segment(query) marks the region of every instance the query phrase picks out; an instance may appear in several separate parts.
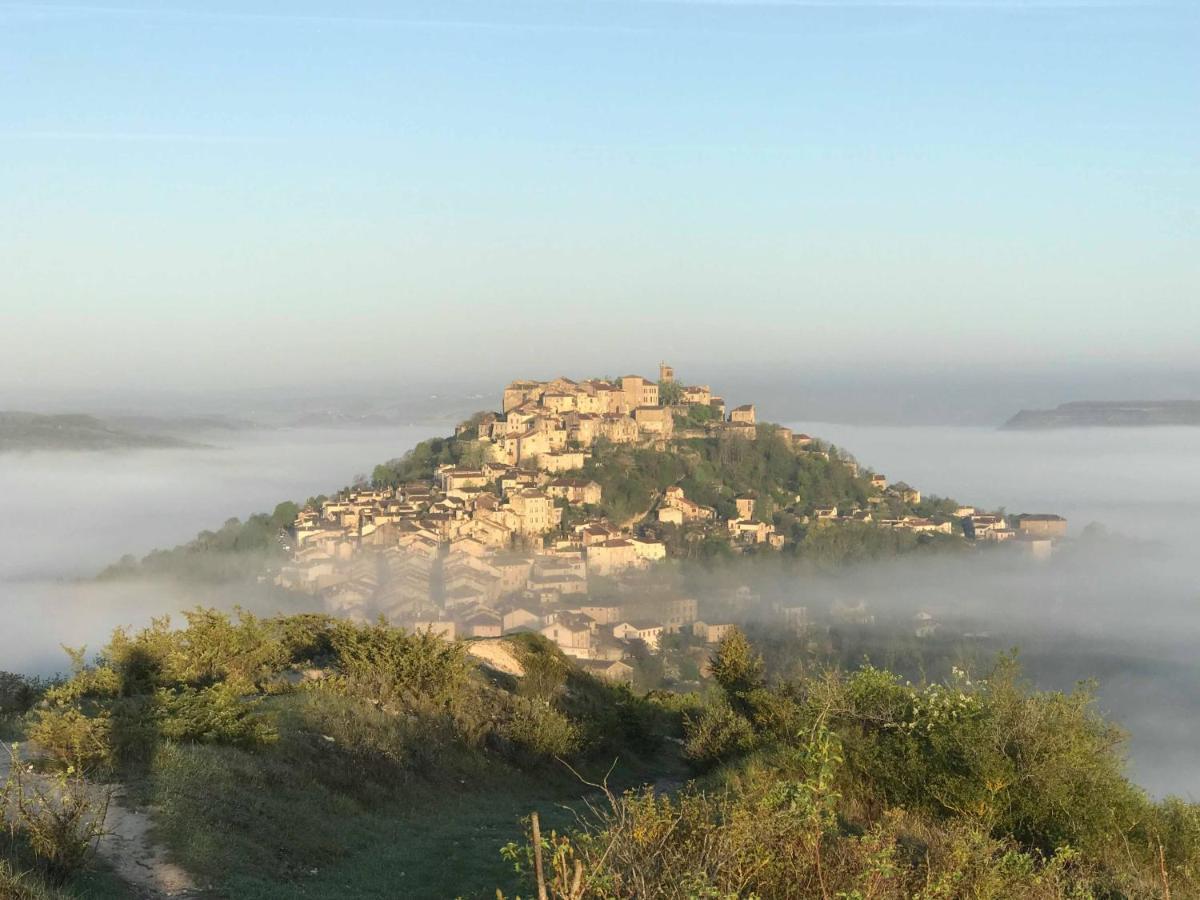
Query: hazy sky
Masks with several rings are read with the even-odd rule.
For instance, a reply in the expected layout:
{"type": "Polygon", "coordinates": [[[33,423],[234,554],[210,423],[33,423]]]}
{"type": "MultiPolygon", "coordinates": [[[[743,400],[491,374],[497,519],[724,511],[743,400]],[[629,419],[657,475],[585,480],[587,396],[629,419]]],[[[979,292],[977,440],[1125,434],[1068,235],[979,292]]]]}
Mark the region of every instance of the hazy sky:
{"type": "Polygon", "coordinates": [[[406,375],[441,362],[459,374],[488,370],[527,374],[514,353],[578,375],[703,356],[805,365],[900,366],[925,357],[986,371],[1015,361],[1181,365],[1195,356],[1200,319],[1200,3],[953,0],[549,0],[464,2],[116,0],[109,4],[0,3],[0,383],[46,387],[127,386],[231,387],[359,380],[375,371],[406,375]]]}

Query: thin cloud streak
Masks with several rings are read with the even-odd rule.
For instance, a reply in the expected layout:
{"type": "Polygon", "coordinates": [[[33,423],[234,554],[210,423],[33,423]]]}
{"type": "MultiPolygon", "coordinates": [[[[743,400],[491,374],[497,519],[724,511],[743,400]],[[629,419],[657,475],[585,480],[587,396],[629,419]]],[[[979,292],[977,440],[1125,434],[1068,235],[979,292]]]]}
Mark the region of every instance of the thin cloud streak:
{"type": "Polygon", "coordinates": [[[0,140],[27,141],[98,142],[181,144],[242,145],[270,143],[268,139],[250,136],[156,132],[62,131],[46,130],[42,131],[26,131],[0,132],[0,140]]]}
{"type": "MultiPolygon", "coordinates": [[[[244,12],[75,4],[65,5],[18,4],[0,4],[0,13],[29,15],[47,19],[75,16],[101,16],[151,20],[185,20],[238,23],[319,25],[351,27],[380,27],[520,33],[578,33],[651,34],[669,30],[663,27],[616,24],[419,18],[244,12]]],[[[1175,5],[1167,0],[601,0],[611,6],[707,7],[724,9],[825,10],[890,10],[1012,12],[1111,9],[1138,9],[1169,8],[1175,5]]],[[[567,8],[575,4],[568,1],[559,4],[567,8]]]]}
{"type": "Polygon", "coordinates": [[[392,17],[365,17],[330,15],[305,15],[201,10],[197,9],[158,9],[139,7],[72,5],[0,4],[0,13],[33,15],[46,19],[69,16],[104,16],[136,19],[185,20],[239,23],[322,25],[359,27],[388,27],[422,29],[492,31],[496,32],[563,33],[590,32],[640,34],[661,32],[660,28],[617,25],[527,22],[508,22],[497,20],[435,19],[392,17]]]}
{"type": "Polygon", "coordinates": [[[610,3],[655,6],[676,6],[717,7],[729,9],[745,8],[800,9],[846,9],[899,10],[912,9],[934,11],[1008,11],[1017,12],[1047,10],[1136,9],[1169,8],[1175,5],[1165,0],[605,0],[610,3]]]}

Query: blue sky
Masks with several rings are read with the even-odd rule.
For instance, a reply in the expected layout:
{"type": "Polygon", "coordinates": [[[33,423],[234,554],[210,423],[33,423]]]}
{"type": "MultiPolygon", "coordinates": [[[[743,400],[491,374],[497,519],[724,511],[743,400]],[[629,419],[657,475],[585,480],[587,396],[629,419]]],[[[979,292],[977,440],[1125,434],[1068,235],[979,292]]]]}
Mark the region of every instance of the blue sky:
{"type": "Polygon", "coordinates": [[[0,381],[64,387],[157,384],[186,387],[355,382],[371,371],[526,374],[530,358],[544,371],[610,371],[672,358],[900,369],[930,359],[982,368],[1099,364],[1178,366],[1193,364],[1200,328],[1200,4],[1188,2],[814,2],[710,0],[569,0],[510,2],[4,3],[0,3],[0,381]]]}

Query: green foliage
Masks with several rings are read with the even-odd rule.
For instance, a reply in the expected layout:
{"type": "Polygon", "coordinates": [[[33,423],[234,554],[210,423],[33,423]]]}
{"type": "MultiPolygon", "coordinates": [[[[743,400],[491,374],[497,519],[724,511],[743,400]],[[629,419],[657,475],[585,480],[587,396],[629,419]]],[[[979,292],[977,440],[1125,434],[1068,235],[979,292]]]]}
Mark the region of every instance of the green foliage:
{"type": "MultiPolygon", "coordinates": [[[[678,484],[689,499],[715,509],[720,519],[736,518],[735,496],[751,492],[758,496],[756,518],[772,523],[788,540],[789,552],[820,567],[832,567],[922,550],[960,549],[961,543],[945,535],[920,535],[867,523],[843,523],[821,527],[809,525],[805,518],[815,507],[836,505],[845,508],[863,505],[872,491],[867,478],[857,476],[833,453],[830,458],[797,450],[771,426],[761,426],[756,441],[732,435],[681,440],[667,451],[598,442],[592,457],[585,464],[583,475],[600,483],[604,495],[598,512],[617,523],[635,522],[648,514],[666,488],[678,484]]],[[[734,555],[725,529],[691,525],[684,528],[652,525],[658,537],[666,542],[671,556],[711,564],[730,561],[734,555]]],[[[930,499],[930,510],[955,504],[953,500],[930,499]]],[[[897,515],[912,511],[900,504],[895,511],[897,515]]],[[[680,427],[695,427],[699,422],[679,422],[680,427]]],[[[707,413],[695,413],[702,420],[707,413]]]]}
{"type": "MultiPolygon", "coordinates": [[[[525,670],[516,693],[553,709],[570,724],[570,741],[564,740],[560,752],[552,755],[611,759],[612,755],[628,757],[652,753],[660,747],[663,735],[669,728],[666,715],[646,697],[636,694],[627,685],[610,683],[578,670],[552,642],[537,634],[520,634],[507,639],[525,670]]],[[[558,732],[565,738],[569,731],[547,715],[547,729],[558,732]]]]}
{"type": "Polygon", "coordinates": [[[0,671],[0,717],[26,713],[40,699],[49,685],[41,679],[0,671]]]}
{"type": "Polygon", "coordinates": [[[916,515],[944,520],[953,518],[960,505],[956,499],[934,495],[923,496],[920,503],[915,505],[913,511],[916,515]]]}
{"type": "Polygon", "coordinates": [[[559,758],[570,758],[581,746],[580,732],[573,722],[548,701],[526,696],[515,696],[510,698],[501,723],[497,730],[497,737],[504,744],[511,745],[510,757],[519,762],[547,761],[559,758]]]}
{"type": "MultiPolygon", "coordinates": [[[[1047,858],[960,822],[943,828],[896,810],[853,830],[845,828],[833,811],[840,801],[833,784],[839,764],[835,740],[815,740],[809,774],[785,780],[766,770],[749,778],[736,790],[715,794],[688,788],[673,798],[649,790],[609,796],[607,808],[595,808],[584,827],[565,837],[553,831],[541,841],[547,896],[560,900],[591,898],[724,898],[747,897],[846,900],[938,900],[952,898],[979,900],[1057,900],[1096,897],[1092,870],[1068,849],[1047,858]]],[[[532,852],[511,844],[502,851],[530,877],[532,852]]]]}
{"type": "Polygon", "coordinates": [[[602,488],[601,513],[615,522],[623,522],[643,516],[648,512],[657,493],[683,478],[687,471],[685,462],[679,454],[623,445],[606,447],[601,443],[584,465],[583,477],[596,481],[602,488]]]}
{"type": "Polygon", "coordinates": [[[565,688],[568,676],[572,670],[572,665],[554,643],[539,634],[528,633],[510,636],[507,641],[525,671],[517,690],[523,695],[542,700],[550,700],[560,696],[565,688]]]}
{"type": "MultiPolygon", "coordinates": [[[[1197,896],[1200,853],[1200,807],[1173,800],[1154,805],[1122,779],[1113,729],[1091,713],[1089,694],[1031,693],[1020,684],[1012,660],[1003,660],[985,681],[913,687],[875,668],[771,688],[763,687],[743,641],[727,648],[727,684],[745,701],[746,716],[720,701],[687,722],[687,754],[696,761],[727,763],[708,791],[693,783],[673,798],[648,789],[613,795],[571,834],[543,836],[544,890],[553,898],[714,897],[828,898],[874,900],[1153,898],[1197,896]]],[[[533,845],[508,845],[503,852],[529,878],[533,845]]]]}
{"type": "Polygon", "coordinates": [[[686,409],[686,415],[675,415],[674,420],[677,428],[688,429],[703,428],[718,417],[716,412],[711,406],[696,404],[689,404],[686,409]]]}
{"type": "MultiPolygon", "coordinates": [[[[128,795],[155,808],[156,828],[191,871],[223,885],[231,896],[285,896],[294,881],[341,865],[363,846],[418,868],[410,852],[379,847],[379,834],[394,832],[397,815],[409,815],[412,791],[426,791],[440,803],[474,789],[483,793],[469,804],[485,809],[515,783],[530,797],[522,770],[538,772],[538,790],[560,770],[559,758],[584,767],[592,757],[629,759],[656,751],[671,716],[624,686],[608,684],[577,670],[552,644],[533,634],[513,640],[529,675],[516,685],[483,677],[461,645],[379,624],[361,626],[313,615],[268,619],[195,610],[178,629],[163,620],[135,633],[120,630],[92,664],[75,650],[73,677],[52,688],[30,718],[39,743],[65,770],[80,762],[126,781],[128,795]]],[[[335,893],[366,876],[344,874],[324,887],[335,893]]],[[[517,820],[513,811],[498,825],[492,811],[488,834],[517,820]]],[[[428,823],[404,822],[406,831],[429,832],[428,823]]],[[[452,833],[452,823],[439,823],[440,835],[452,833]]]]}
{"type": "Polygon", "coordinates": [[[161,736],[170,740],[214,743],[251,749],[260,747],[276,740],[278,731],[258,709],[259,701],[245,699],[232,681],[225,681],[209,687],[198,689],[184,687],[177,690],[159,689],[154,696],[154,715],[160,726],[161,736]]]}
{"type": "Polygon", "coordinates": [[[298,505],[289,501],[278,504],[271,514],[261,513],[252,515],[244,522],[231,517],[216,531],[203,530],[192,541],[171,549],[156,549],[138,561],[129,555],[101,572],[99,577],[108,580],[137,576],[169,577],[202,582],[216,582],[251,579],[260,573],[266,563],[283,559],[286,554],[278,539],[280,532],[293,524],[299,511],[298,505]]]}
{"type": "MultiPolygon", "coordinates": [[[[292,886],[309,877],[328,892],[359,882],[363,848],[376,853],[417,790],[447,803],[466,790],[480,806],[526,771],[548,780],[562,758],[582,768],[644,759],[660,779],[687,762],[707,775],[672,798],[645,791],[616,796],[575,832],[553,834],[545,847],[571,890],[578,860],[582,896],[912,898],[1141,898],[1200,895],[1200,807],[1177,799],[1154,804],[1123,777],[1119,732],[1095,713],[1087,686],[1070,693],[1031,691],[1008,658],[981,680],[958,673],[944,683],[912,685],[876,667],[768,681],[758,649],[739,631],[727,636],[710,660],[719,696],[646,695],[586,675],[538,634],[508,640],[527,674],[519,681],[478,671],[461,645],[379,624],[360,626],[315,615],[266,619],[196,610],[175,630],[164,619],[137,633],[119,632],[91,665],[74,650],[72,677],[48,688],[29,714],[32,737],[59,763],[61,780],[96,767],[127,779],[127,791],[154,808],[163,838],[203,877],[217,881],[229,896],[285,896],[264,883],[292,886]]],[[[68,868],[85,816],[71,812],[65,827],[48,820],[39,852],[68,868]]],[[[413,821],[404,827],[455,843],[448,824],[413,821]]],[[[21,826],[30,848],[35,827],[21,826]]]]}
{"type": "Polygon", "coordinates": [[[373,472],[371,482],[376,488],[393,487],[408,482],[432,480],[439,465],[450,464],[476,467],[483,462],[481,447],[468,431],[463,437],[434,438],[420,443],[402,457],[376,466],[373,472]]]}
{"type": "Polygon", "coordinates": [[[683,387],[679,382],[671,381],[664,381],[660,380],[658,383],[658,392],[660,405],[665,407],[677,404],[681,401],[683,394],[683,387]]]}
{"type": "Polygon", "coordinates": [[[463,645],[444,641],[430,631],[411,633],[385,625],[361,626],[340,622],[332,626],[331,645],[338,660],[346,688],[355,695],[375,699],[382,704],[400,707],[425,707],[447,708],[454,702],[465,684],[471,670],[463,645]]]}
{"type": "MultiPolygon", "coordinates": [[[[1200,857],[1200,808],[1176,800],[1154,805],[1123,775],[1119,731],[1093,711],[1091,692],[1084,686],[1071,693],[1033,692],[1021,683],[1014,660],[1003,658],[987,678],[973,682],[960,671],[950,683],[913,686],[870,666],[848,675],[835,673],[772,687],[763,686],[753,651],[743,638],[721,646],[713,661],[727,703],[714,705],[701,717],[687,719],[685,753],[700,768],[726,762],[726,777],[740,792],[758,781],[772,784],[771,792],[799,777],[810,792],[815,773],[827,796],[836,798],[837,819],[858,823],[843,836],[876,832],[894,815],[919,823],[929,849],[928,866],[935,853],[946,867],[913,896],[1067,896],[1118,893],[1125,896],[1153,896],[1166,878],[1183,891],[1197,888],[1197,861],[1200,857]],[[836,749],[836,773],[813,768],[814,734],[836,749]]],[[[901,842],[902,834],[890,831],[889,842],[901,842]]],[[[896,864],[898,845],[887,851],[896,864]]],[[[878,896],[910,896],[898,891],[878,896]]]]}
{"type": "Polygon", "coordinates": [[[799,553],[806,559],[821,567],[836,568],[855,563],[884,558],[914,551],[921,542],[919,536],[910,531],[879,527],[868,523],[850,522],[805,529],[799,544],[799,553]]]}
{"type": "Polygon", "coordinates": [[[739,629],[733,629],[719,644],[710,661],[712,676],[725,692],[734,706],[744,711],[748,703],[748,695],[763,684],[763,661],[750,644],[745,634],[739,629]]]}
{"type": "Polygon", "coordinates": [[[1145,802],[1123,775],[1117,750],[1122,738],[1120,731],[1093,712],[1091,693],[1082,688],[1070,694],[1029,692],[1019,683],[1013,661],[1005,659],[987,679],[971,684],[963,677],[954,683],[916,688],[900,685],[889,675],[870,668],[848,677],[842,684],[824,683],[825,702],[845,706],[839,721],[846,726],[847,755],[858,774],[861,794],[939,816],[963,816],[1046,853],[1066,844],[1093,850],[1108,842],[1114,831],[1126,834],[1142,816],[1145,802]]]}
{"type": "Polygon", "coordinates": [[[684,755],[692,764],[701,769],[707,769],[719,764],[744,755],[755,746],[755,735],[753,727],[747,718],[734,710],[725,702],[714,702],[705,708],[699,718],[685,718],[686,742],[684,746],[684,755]]]}
{"type": "Polygon", "coordinates": [[[34,881],[31,873],[16,871],[9,860],[0,858],[0,896],[10,900],[49,900],[53,895],[48,887],[34,881]]]}
{"type": "Polygon", "coordinates": [[[73,767],[46,779],[28,774],[16,746],[12,749],[8,776],[0,791],[0,829],[21,837],[27,844],[42,875],[53,885],[60,886],[85,868],[95,853],[96,843],[103,834],[110,794],[104,790],[89,785],[73,767]]]}
{"type": "Polygon", "coordinates": [[[187,627],[173,631],[167,618],[158,620],[136,634],[118,628],[94,666],[85,665],[81,651],[72,651],[73,677],[45,692],[45,702],[35,709],[29,735],[62,767],[74,766],[82,770],[104,769],[149,758],[158,740],[215,742],[247,747],[264,745],[275,739],[274,727],[257,709],[253,692],[315,646],[311,631],[323,619],[307,617],[297,622],[262,620],[242,612],[235,621],[211,609],[186,613],[187,627]]]}
{"type": "Polygon", "coordinates": [[[96,711],[89,715],[75,707],[53,706],[39,712],[30,732],[31,739],[64,770],[71,767],[84,771],[107,768],[113,763],[114,757],[112,718],[107,710],[96,711]]]}

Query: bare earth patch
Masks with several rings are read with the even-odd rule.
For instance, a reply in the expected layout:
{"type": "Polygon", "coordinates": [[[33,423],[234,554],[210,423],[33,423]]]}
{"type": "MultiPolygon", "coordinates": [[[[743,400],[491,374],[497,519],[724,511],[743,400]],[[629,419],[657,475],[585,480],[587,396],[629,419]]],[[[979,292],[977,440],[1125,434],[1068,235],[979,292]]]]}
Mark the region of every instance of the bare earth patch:
{"type": "Polygon", "coordinates": [[[503,673],[517,677],[522,677],[525,673],[523,666],[513,653],[510,646],[504,641],[500,639],[489,639],[468,643],[468,652],[489,667],[503,673]]]}
{"type": "Polygon", "coordinates": [[[168,860],[165,848],[154,843],[148,835],[153,823],[146,812],[132,810],[120,804],[118,795],[114,795],[105,821],[106,835],[101,839],[98,849],[99,854],[121,879],[129,883],[148,897],[180,898],[189,896],[197,887],[187,871],[168,860]]]}

